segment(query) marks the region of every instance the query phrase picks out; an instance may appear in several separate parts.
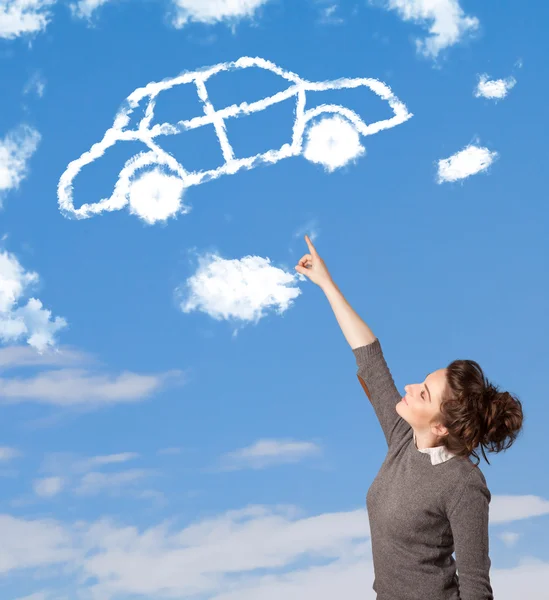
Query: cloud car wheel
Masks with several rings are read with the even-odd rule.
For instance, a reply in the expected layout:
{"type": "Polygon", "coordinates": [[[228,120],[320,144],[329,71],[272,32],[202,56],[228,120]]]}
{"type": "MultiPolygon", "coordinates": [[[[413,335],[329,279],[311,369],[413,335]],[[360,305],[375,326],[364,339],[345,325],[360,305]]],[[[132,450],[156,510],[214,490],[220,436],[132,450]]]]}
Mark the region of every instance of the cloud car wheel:
{"type": "Polygon", "coordinates": [[[129,179],[127,193],[130,213],[134,214],[150,224],[166,220],[177,215],[188,211],[187,207],[183,206],[182,202],[185,186],[181,176],[166,165],[159,162],[153,162],[137,169],[129,179]]]}
{"type": "Polygon", "coordinates": [[[337,115],[324,116],[307,127],[305,146],[302,155],[309,161],[323,165],[330,172],[342,167],[363,155],[365,150],[360,141],[360,134],[352,123],[341,116],[337,115]]]}

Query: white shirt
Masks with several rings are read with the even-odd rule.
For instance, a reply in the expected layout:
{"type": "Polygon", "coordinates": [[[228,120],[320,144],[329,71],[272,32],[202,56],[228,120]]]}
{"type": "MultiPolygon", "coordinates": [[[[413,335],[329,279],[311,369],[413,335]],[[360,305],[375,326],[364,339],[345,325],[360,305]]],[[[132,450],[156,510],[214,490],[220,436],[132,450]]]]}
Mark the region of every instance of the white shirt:
{"type": "Polygon", "coordinates": [[[440,446],[428,448],[421,449],[417,448],[416,437],[414,431],[413,437],[416,448],[421,452],[425,453],[430,454],[431,462],[434,465],[436,465],[444,462],[455,456],[455,455],[447,450],[444,446],[440,446]]]}

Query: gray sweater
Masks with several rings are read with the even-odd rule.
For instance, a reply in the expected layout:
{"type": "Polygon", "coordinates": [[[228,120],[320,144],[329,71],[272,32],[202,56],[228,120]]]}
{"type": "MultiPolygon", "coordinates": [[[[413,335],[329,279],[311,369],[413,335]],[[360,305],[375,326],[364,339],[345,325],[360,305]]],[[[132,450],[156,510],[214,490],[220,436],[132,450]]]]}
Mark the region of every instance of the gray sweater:
{"type": "Polygon", "coordinates": [[[367,494],[367,507],[371,533],[373,560],[375,576],[373,586],[379,600],[493,600],[489,574],[490,569],[488,524],[491,495],[481,470],[468,458],[449,455],[433,464],[431,453],[418,451],[411,426],[396,413],[396,404],[401,400],[386,362],[378,338],[373,343],[354,349],[358,370],[357,375],[377,415],[388,446],[386,457],[367,494]]]}

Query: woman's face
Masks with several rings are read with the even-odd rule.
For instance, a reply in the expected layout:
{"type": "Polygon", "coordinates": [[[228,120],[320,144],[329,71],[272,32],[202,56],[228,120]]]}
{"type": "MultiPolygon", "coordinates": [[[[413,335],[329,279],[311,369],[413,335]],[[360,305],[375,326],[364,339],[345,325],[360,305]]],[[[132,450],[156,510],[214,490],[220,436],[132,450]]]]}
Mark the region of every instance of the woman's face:
{"type": "Polygon", "coordinates": [[[422,383],[409,384],[404,387],[405,394],[401,401],[397,405],[397,412],[404,419],[417,431],[425,431],[430,430],[432,425],[436,425],[439,421],[442,398],[443,392],[446,385],[446,369],[440,369],[428,374],[422,383]]]}

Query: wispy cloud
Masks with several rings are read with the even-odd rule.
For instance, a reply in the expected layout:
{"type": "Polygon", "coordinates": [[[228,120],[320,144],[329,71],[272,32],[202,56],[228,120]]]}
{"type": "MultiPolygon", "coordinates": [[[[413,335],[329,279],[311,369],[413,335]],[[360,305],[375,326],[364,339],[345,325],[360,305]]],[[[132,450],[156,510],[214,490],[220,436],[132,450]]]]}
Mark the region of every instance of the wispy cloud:
{"type": "MultiPolygon", "coordinates": [[[[96,408],[110,404],[138,402],[148,398],[168,384],[180,385],[185,382],[184,371],[174,370],[153,374],[142,374],[126,371],[119,373],[108,373],[103,366],[91,356],[71,348],[49,349],[42,354],[28,348],[14,346],[0,349],[0,373],[4,373],[0,380],[0,403],[7,404],[30,402],[68,408],[96,408]],[[31,375],[7,376],[9,369],[31,368],[36,367],[31,375]]],[[[103,460],[113,462],[130,459],[132,454],[95,458],[96,464],[103,460]]],[[[2,301],[1,286],[2,282],[0,269],[0,310],[2,301]]],[[[0,268],[2,263],[0,253],[0,268]]]]}
{"type": "Polygon", "coordinates": [[[126,402],[130,403],[140,401],[154,394],[169,381],[180,381],[182,373],[178,371],[149,375],[127,372],[119,374],[94,374],[84,370],[74,369],[61,369],[53,371],[48,371],[26,378],[0,378],[0,394],[4,403],[35,402],[65,407],[88,406],[99,406],[126,402]]]}
{"type": "Polygon", "coordinates": [[[442,159],[438,161],[438,183],[447,182],[452,182],[463,179],[488,169],[493,162],[497,159],[498,153],[487,148],[473,145],[468,146],[446,159],[442,159]]]}
{"type": "Polygon", "coordinates": [[[79,483],[74,490],[75,494],[88,496],[93,495],[97,495],[104,492],[115,495],[120,495],[123,491],[137,483],[141,483],[146,478],[156,473],[152,470],[140,469],[131,469],[128,470],[110,473],[106,473],[98,471],[87,473],[82,477],[79,483]]]}
{"type": "Polygon", "coordinates": [[[549,501],[538,496],[530,495],[498,495],[493,498],[490,508],[490,522],[496,524],[510,522],[543,515],[549,515],[549,501]]]}
{"type": "Polygon", "coordinates": [[[457,43],[478,29],[479,19],[466,15],[460,5],[459,0],[384,0],[385,5],[388,9],[395,10],[403,20],[416,22],[428,27],[430,36],[425,39],[416,39],[416,45],[417,51],[428,58],[436,58],[441,51],[457,43]]]}
{"type": "Polygon", "coordinates": [[[28,95],[26,94],[34,93],[41,98],[44,94],[46,83],[44,78],[41,73],[37,71],[31,76],[25,85],[23,89],[23,94],[28,95]]]}
{"type": "Polygon", "coordinates": [[[482,97],[490,99],[502,99],[506,97],[509,92],[516,84],[516,80],[513,76],[503,79],[491,80],[487,74],[478,75],[479,80],[474,93],[475,97],[482,97]]]}
{"type": "Polygon", "coordinates": [[[8,346],[0,349],[0,371],[15,368],[33,366],[63,366],[86,363],[90,364],[95,362],[93,357],[75,349],[64,347],[56,347],[55,351],[51,351],[39,353],[31,347],[27,346],[8,346]]]}
{"type": "MultiPolygon", "coordinates": [[[[239,20],[252,18],[261,7],[271,0],[171,0],[171,21],[174,27],[181,28],[190,22],[197,22],[211,24],[226,21],[233,23],[239,20]]],[[[79,0],[70,4],[72,14],[76,17],[90,20],[101,7],[114,0],[79,0]]]]}
{"type": "Polygon", "coordinates": [[[344,19],[338,15],[339,7],[338,3],[331,2],[322,2],[323,6],[319,6],[320,14],[319,22],[324,25],[340,25],[344,23],[344,19]]]}
{"type": "Polygon", "coordinates": [[[521,535],[515,532],[500,532],[497,537],[502,540],[507,547],[513,547],[516,543],[518,540],[520,536],[521,535]]]}
{"type": "Polygon", "coordinates": [[[230,471],[245,469],[262,469],[282,464],[295,463],[299,462],[307,458],[320,455],[321,451],[320,447],[316,444],[311,442],[302,442],[291,440],[267,439],[262,439],[250,446],[230,452],[221,457],[220,464],[221,470],[230,471]]]}
{"type": "Polygon", "coordinates": [[[153,490],[143,490],[140,485],[142,481],[158,473],[152,470],[136,468],[132,469],[114,470],[123,464],[139,458],[139,454],[132,452],[123,452],[115,454],[81,457],[68,453],[54,453],[47,456],[44,460],[41,471],[50,475],[34,481],[33,486],[35,495],[42,498],[50,498],[56,496],[62,491],[79,496],[94,496],[105,493],[114,496],[120,496],[127,491],[142,498],[163,495],[153,490]]]}
{"type": "Polygon", "coordinates": [[[225,259],[215,254],[210,253],[199,257],[199,266],[195,274],[176,290],[177,297],[181,300],[180,307],[183,312],[200,311],[217,320],[230,319],[256,323],[272,309],[281,314],[289,308],[296,297],[300,295],[301,290],[295,286],[299,278],[295,275],[271,265],[270,259],[257,256],[247,256],[241,259],[225,259]]]}
{"type": "MultiPolygon", "coordinates": [[[[3,536],[0,548],[0,569],[5,575],[23,569],[41,569],[42,578],[39,584],[42,589],[49,572],[55,578],[59,570],[43,570],[44,566],[58,566],[78,578],[78,592],[74,599],[91,597],[107,599],[125,595],[161,598],[196,596],[207,596],[216,600],[269,600],[273,598],[313,598],[327,600],[342,594],[349,598],[376,598],[370,584],[374,577],[367,512],[363,509],[307,515],[299,507],[284,505],[273,507],[251,505],[195,521],[183,528],[175,528],[172,523],[165,522],[144,529],[109,519],[88,523],[63,524],[53,521],[19,519],[6,515],[0,516],[0,530],[3,536]]],[[[513,600],[526,589],[549,589],[549,564],[532,558],[511,569],[492,568],[491,581],[498,599],[513,600]]],[[[538,504],[546,501],[538,497],[538,504]]]]}
{"type": "Polygon", "coordinates": [[[47,26],[50,20],[50,13],[49,9],[54,0],[0,0],[0,38],[9,39],[14,39],[21,36],[30,35],[43,31],[47,26]]]}
{"type": "Polygon", "coordinates": [[[64,482],[63,478],[56,476],[52,477],[49,477],[38,479],[33,482],[33,489],[35,494],[40,497],[45,498],[51,498],[55,496],[60,493],[64,486],[64,482]]]}
{"type": "Polygon", "coordinates": [[[31,287],[36,285],[39,279],[38,274],[34,272],[26,271],[19,262],[16,256],[0,248],[0,342],[11,343],[24,338],[30,346],[41,352],[56,344],[55,336],[57,332],[67,326],[66,320],[61,317],[52,318],[52,312],[44,308],[42,302],[38,299],[31,297],[26,304],[20,305],[21,301],[31,287]]]}
{"type": "Polygon", "coordinates": [[[69,5],[69,6],[73,15],[78,18],[91,19],[94,13],[101,7],[112,0],[80,0],[69,5]]]}
{"type": "MultiPolygon", "coordinates": [[[[28,173],[28,163],[30,158],[37,149],[41,136],[35,129],[27,125],[20,125],[6,134],[4,138],[0,139],[0,208],[7,193],[12,190],[17,189],[28,173]]],[[[0,24],[2,20],[1,13],[1,2],[0,5],[0,24]]]]}
{"type": "Polygon", "coordinates": [[[14,448],[5,446],[0,446],[0,462],[8,462],[21,455],[19,451],[14,448]]]}

